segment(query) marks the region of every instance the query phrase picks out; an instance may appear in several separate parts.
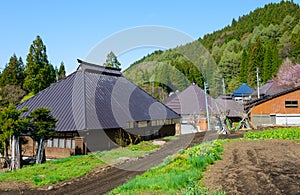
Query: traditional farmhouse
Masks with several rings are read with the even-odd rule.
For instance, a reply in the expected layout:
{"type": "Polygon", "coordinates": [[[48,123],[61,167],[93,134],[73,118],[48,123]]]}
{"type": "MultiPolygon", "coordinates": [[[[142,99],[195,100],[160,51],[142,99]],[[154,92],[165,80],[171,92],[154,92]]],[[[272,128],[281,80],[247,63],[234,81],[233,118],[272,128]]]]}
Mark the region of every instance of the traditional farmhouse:
{"type": "MultiPolygon", "coordinates": [[[[197,84],[193,83],[188,87],[184,91],[175,93],[164,101],[163,103],[167,106],[173,110],[182,117],[181,122],[181,132],[176,132],[183,134],[201,131],[207,130],[208,129],[206,113],[206,108],[205,93],[197,84]]],[[[216,102],[211,96],[207,95],[208,111],[210,116],[213,116],[222,111],[223,107],[216,102]]]]}
{"type": "MultiPolygon", "coordinates": [[[[52,115],[58,119],[56,131],[56,135],[51,139],[47,140],[46,153],[46,158],[56,158],[63,157],[75,154],[84,154],[95,151],[111,149],[126,141],[134,141],[138,139],[145,140],[175,134],[176,121],[181,117],[121,75],[120,69],[104,67],[84,62],[79,60],[80,65],[76,71],[63,79],[42,91],[23,103],[18,108],[28,107],[30,112],[39,107],[46,107],[50,109],[52,115]]],[[[33,155],[35,151],[35,147],[32,140],[31,139],[25,148],[25,155],[33,155]]]]}
{"type": "Polygon", "coordinates": [[[240,86],[240,87],[233,92],[233,96],[234,100],[243,104],[244,103],[250,100],[251,99],[251,95],[254,91],[255,90],[244,83],[240,86]]]}
{"type": "Polygon", "coordinates": [[[295,88],[289,89],[273,95],[269,95],[268,97],[257,100],[249,103],[246,108],[250,111],[250,118],[253,124],[257,126],[272,126],[276,125],[283,126],[300,126],[300,110],[299,106],[300,98],[300,86],[295,88]]]}

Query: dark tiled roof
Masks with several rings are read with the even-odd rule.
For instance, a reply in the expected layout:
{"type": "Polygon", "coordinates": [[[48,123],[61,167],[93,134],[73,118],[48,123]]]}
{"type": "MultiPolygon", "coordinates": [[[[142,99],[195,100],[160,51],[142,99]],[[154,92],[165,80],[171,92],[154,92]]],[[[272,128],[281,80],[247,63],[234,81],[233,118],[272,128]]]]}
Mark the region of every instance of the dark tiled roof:
{"type": "MultiPolygon", "coordinates": [[[[206,113],[205,102],[205,94],[203,90],[197,85],[195,84],[191,84],[190,86],[183,91],[179,93],[174,94],[163,102],[164,104],[173,110],[177,113],[181,115],[193,114],[197,114],[202,115],[206,113]]],[[[208,95],[207,94],[208,99],[209,111],[212,114],[217,114],[222,108],[222,106],[217,103],[213,98],[208,95]]]]}
{"type": "Polygon", "coordinates": [[[58,119],[56,131],[71,131],[91,129],[99,129],[126,128],[128,122],[139,121],[160,120],[167,119],[180,118],[177,114],[128,80],[121,74],[120,69],[102,67],[81,61],[80,62],[79,68],[72,74],[42,91],[23,103],[18,108],[29,106],[29,112],[39,107],[46,107],[51,110],[51,114],[58,119]]]}
{"type": "Polygon", "coordinates": [[[253,92],[255,90],[244,83],[241,86],[233,92],[233,96],[236,97],[241,97],[250,96],[253,92]]]}

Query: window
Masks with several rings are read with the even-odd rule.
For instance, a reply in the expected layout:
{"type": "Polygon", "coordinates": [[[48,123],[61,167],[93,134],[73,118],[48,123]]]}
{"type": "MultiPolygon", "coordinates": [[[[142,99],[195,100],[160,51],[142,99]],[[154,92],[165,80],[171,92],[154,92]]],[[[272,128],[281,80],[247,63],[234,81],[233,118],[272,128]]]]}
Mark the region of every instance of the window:
{"type": "Polygon", "coordinates": [[[127,124],[128,128],[134,128],[134,123],[136,122],[128,122],[127,124]]]}
{"type": "Polygon", "coordinates": [[[285,103],[285,107],[288,108],[298,108],[298,100],[286,100],[285,103]]]}
{"type": "Polygon", "coordinates": [[[59,141],[59,148],[64,148],[65,147],[64,140],[65,142],[64,138],[60,138],[59,141]]]}
{"type": "Polygon", "coordinates": [[[147,121],[139,121],[138,124],[139,129],[141,127],[147,127],[147,121]]]}
{"type": "Polygon", "coordinates": [[[151,126],[157,126],[157,120],[153,120],[152,122],[151,120],[151,126]]]}
{"type": "Polygon", "coordinates": [[[52,141],[53,143],[52,139],[48,139],[47,142],[47,147],[52,147],[52,141]]]}
{"type": "Polygon", "coordinates": [[[75,139],[72,139],[72,149],[75,149],[75,139]]]}
{"type": "Polygon", "coordinates": [[[71,148],[71,139],[66,139],[66,143],[65,141],[66,145],[66,148],[71,148]]]}
{"type": "Polygon", "coordinates": [[[58,145],[58,138],[54,138],[53,141],[53,147],[56,147],[57,149],[58,145]]]}

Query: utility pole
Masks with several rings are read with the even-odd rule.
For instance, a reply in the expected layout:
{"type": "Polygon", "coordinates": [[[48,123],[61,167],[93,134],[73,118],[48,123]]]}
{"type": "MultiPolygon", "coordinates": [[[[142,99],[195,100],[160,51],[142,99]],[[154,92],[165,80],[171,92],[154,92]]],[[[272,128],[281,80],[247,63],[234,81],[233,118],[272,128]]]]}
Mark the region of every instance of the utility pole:
{"type": "Polygon", "coordinates": [[[208,85],[205,81],[204,83],[204,87],[205,97],[206,113],[207,121],[207,127],[209,131],[210,129],[210,124],[209,111],[208,106],[207,93],[208,85]]]}
{"type": "Polygon", "coordinates": [[[259,100],[260,98],[260,87],[259,89],[260,83],[259,73],[259,69],[257,66],[256,70],[257,84],[257,94],[259,100]]]}
{"type": "Polygon", "coordinates": [[[223,91],[223,95],[227,94],[226,93],[225,84],[225,80],[226,79],[222,78],[222,83],[223,91]]]}
{"type": "Polygon", "coordinates": [[[151,94],[154,98],[154,78],[153,76],[151,80],[152,88],[152,94],[151,94]]]}

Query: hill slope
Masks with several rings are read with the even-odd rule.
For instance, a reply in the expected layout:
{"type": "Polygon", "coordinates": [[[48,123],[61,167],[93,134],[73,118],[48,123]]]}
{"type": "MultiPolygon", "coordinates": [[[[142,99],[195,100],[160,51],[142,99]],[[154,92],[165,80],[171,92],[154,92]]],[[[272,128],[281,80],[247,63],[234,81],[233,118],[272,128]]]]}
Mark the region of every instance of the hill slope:
{"type": "MultiPolygon", "coordinates": [[[[279,3],[271,3],[255,10],[246,15],[242,16],[237,19],[233,19],[231,24],[222,29],[206,35],[202,38],[188,44],[172,49],[165,51],[157,51],[144,57],[131,65],[124,73],[125,76],[148,91],[154,88],[149,86],[153,79],[152,85],[156,87],[162,87],[165,91],[169,92],[177,89],[181,90],[188,86],[191,82],[197,82],[201,88],[204,81],[208,82],[210,88],[210,92],[214,97],[222,92],[222,79],[223,77],[226,85],[226,92],[231,92],[244,82],[253,87],[256,85],[256,69],[259,68],[259,74],[263,84],[265,83],[277,73],[279,67],[284,59],[288,57],[295,62],[300,62],[300,9],[299,5],[289,1],[283,1],[279,3]]],[[[159,95],[154,90],[154,94],[157,98],[159,95]]]]}

